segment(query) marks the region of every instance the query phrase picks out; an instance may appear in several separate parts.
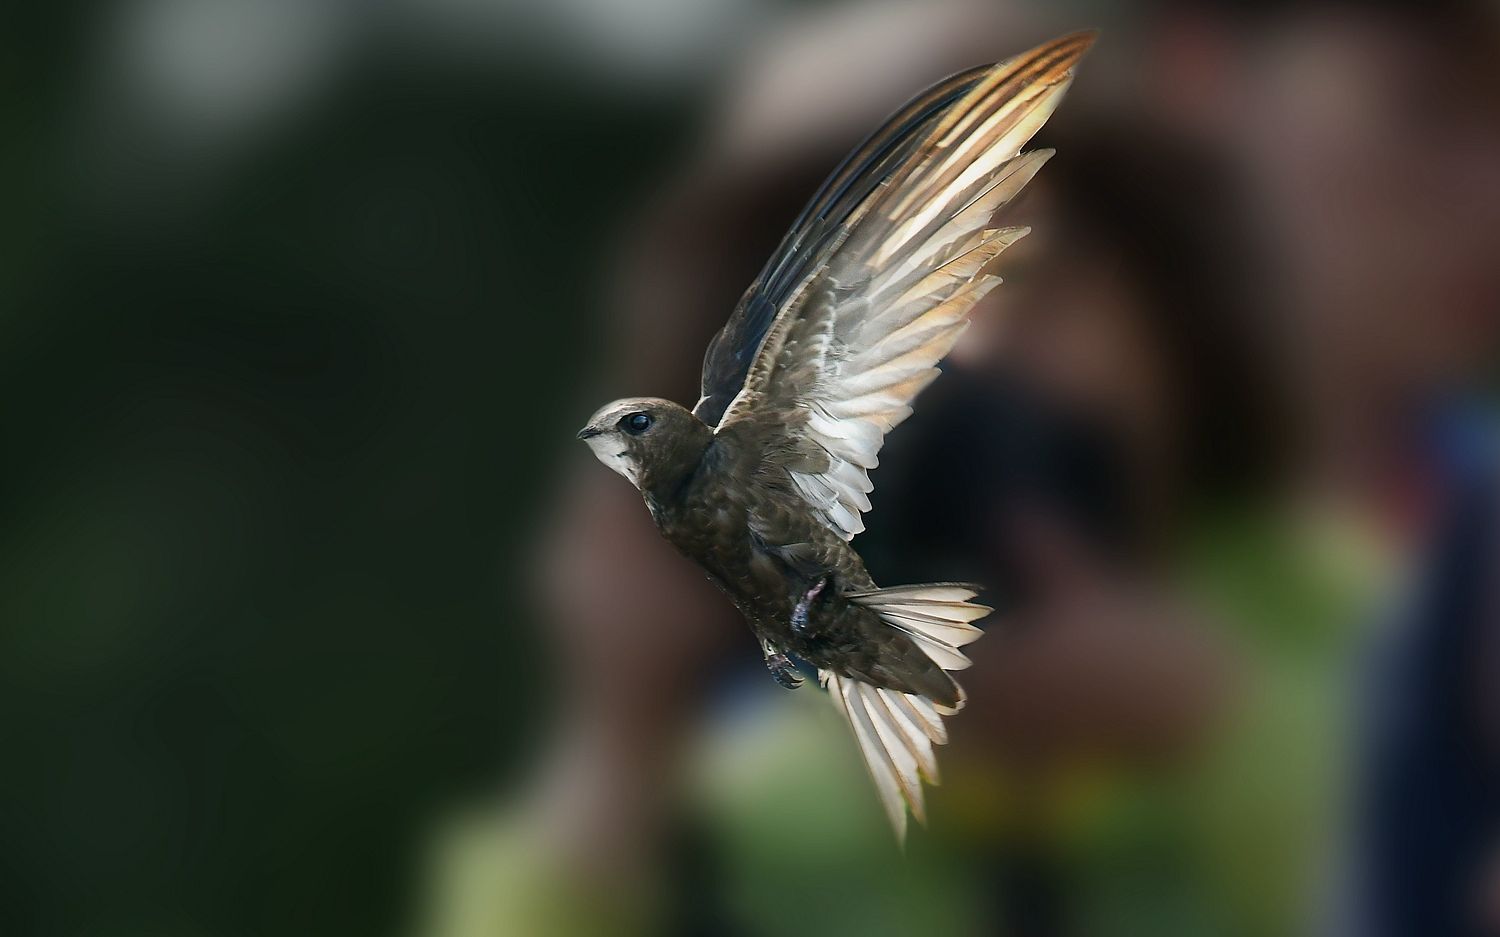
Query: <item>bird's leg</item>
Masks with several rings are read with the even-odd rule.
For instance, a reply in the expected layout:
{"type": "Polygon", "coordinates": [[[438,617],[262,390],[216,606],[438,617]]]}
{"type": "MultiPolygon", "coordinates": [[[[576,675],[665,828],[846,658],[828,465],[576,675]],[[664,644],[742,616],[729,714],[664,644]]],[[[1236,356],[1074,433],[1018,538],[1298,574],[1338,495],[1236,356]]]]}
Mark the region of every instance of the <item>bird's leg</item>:
{"type": "Polygon", "coordinates": [[[820,577],[796,603],[791,616],[791,623],[794,630],[798,632],[806,631],[809,621],[809,613],[812,605],[818,598],[827,584],[827,577],[820,577]]]}
{"type": "Polygon", "coordinates": [[[768,641],[762,638],[761,642],[765,661],[775,681],[785,689],[796,689],[802,685],[803,679],[789,657],[768,641]]]}

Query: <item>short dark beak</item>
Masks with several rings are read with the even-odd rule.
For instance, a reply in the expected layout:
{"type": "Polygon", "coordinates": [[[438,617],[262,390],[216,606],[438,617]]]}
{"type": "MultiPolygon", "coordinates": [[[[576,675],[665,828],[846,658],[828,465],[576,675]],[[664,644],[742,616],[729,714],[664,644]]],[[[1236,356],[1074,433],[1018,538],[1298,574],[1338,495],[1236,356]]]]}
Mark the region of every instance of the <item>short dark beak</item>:
{"type": "Polygon", "coordinates": [[[602,435],[602,430],[590,426],[582,429],[577,433],[577,438],[581,440],[585,440],[602,435]]]}

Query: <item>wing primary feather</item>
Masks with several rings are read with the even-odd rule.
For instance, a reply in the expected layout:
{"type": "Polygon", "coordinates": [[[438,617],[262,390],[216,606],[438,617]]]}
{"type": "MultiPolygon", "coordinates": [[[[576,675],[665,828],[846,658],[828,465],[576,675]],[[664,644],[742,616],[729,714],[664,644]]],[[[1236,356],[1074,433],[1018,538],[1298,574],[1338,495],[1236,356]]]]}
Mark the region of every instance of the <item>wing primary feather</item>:
{"type": "MultiPolygon", "coordinates": [[[[997,256],[1029,231],[1029,227],[992,225],[991,215],[1017,195],[1050,156],[1050,150],[1020,155],[1020,149],[1048,119],[1071,83],[1074,66],[1093,38],[1080,33],[1051,42],[990,68],[963,73],[918,97],[841,164],[812,200],[715,342],[706,363],[700,419],[717,419],[716,433],[743,436],[742,450],[762,459],[756,475],[777,482],[777,473],[822,474],[818,483],[794,474],[792,481],[822,522],[846,541],[864,529],[862,514],[870,508],[867,470],[875,468],[885,435],[910,414],[913,401],[940,373],[937,366],[958,340],[975,305],[1000,279],[987,271],[997,256]],[[724,374],[740,374],[742,383],[722,405],[724,374]],[[754,359],[744,363],[725,349],[742,356],[755,338],[754,359]]],[[[957,666],[962,656],[931,650],[946,665],[957,666]]]]}
{"type": "Polygon", "coordinates": [[[958,707],[942,707],[923,697],[881,687],[826,669],[820,671],[820,681],[842,718],[849,724],[867,771],[874,782],[879,799],[899,842],[904,843],[907,811],[921,823],[926,823],[923,783],[934,784],[941,782],[934,746],[948,741],[942,715],[955,713],[958,707]]]}
{"type": "Polygon", "coordinates": [[[878,694],[878,688],[866,683],[858,682],[856,686],[866,714],[873,728],[880,747],[877,757],[882,757],[890,766],[896,778],[907,808],[918,821],[926,824],[925,806],[922,795],[919,763],[904,741],[899,730],[893,722],[878,694]]]}
{"type": "Polygon", "coordinates": [[[891,722],[898,730],[904,743],[918,763],[921,776],[927,783],[935,785],[940,783],[940,774],[931,739],[908,711],[892,697],[903,694],[880,687],[877,692],[891,722]]]}
{"type": "Polygon", "coordinates": [[[852,727],[855,737],[868,771],[874,781],[885,811],[899,842],[904,843],[906,831],[906,805],[897,773],[876,731],[859,689],[862,684],[856,680],[835,674],[830,684],[830,693],[837,691],[838,704],[852,727]]]}
{"type": "Polygon", "coordinates": [[[852,226],[851,219],[862,207],[868,209],[869,198],[910,155],[945,111],[965,96],[991,68],[982,65],[947,78],[908,102],[847,156],[816,191],[756,280],[751,284],[727,322],[711,342],[705,354],[701,398],[693,413],[711,426],[718,425],[742,385],[754,356],[774,318],[787,306],[788,292],[810,272],[825,265],[830,250],[852,226]]]}

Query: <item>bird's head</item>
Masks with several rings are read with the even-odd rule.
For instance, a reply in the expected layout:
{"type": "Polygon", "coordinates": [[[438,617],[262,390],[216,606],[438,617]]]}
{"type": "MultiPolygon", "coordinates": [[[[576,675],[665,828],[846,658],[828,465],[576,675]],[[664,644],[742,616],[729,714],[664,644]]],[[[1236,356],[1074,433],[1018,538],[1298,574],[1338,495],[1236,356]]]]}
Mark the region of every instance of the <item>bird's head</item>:
{"type": "Polygon", "coordinates": [[[695,464],[712,431],[687,409],[674,402],[658,398],[626,398],[601,406],[577,435],[589,445],[600,462],[627,478],[639,489],[646,489],[695,464]]]}

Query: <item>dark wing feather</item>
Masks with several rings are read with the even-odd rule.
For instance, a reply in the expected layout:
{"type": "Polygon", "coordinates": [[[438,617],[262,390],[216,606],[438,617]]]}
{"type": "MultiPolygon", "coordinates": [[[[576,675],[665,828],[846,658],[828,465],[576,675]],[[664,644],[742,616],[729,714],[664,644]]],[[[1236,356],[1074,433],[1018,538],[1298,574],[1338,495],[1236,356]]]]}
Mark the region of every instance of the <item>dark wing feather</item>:
{"type": "Polygon", "coordinates": [[[793,290],[814,269],[822,265],[837,246],[849,217],[911,154],[951,106],[969,92],[991,67],[982,65],[947,78],[911,100],[849,154],[825,180],[796,220],[760,274],[746,291],[728,321],[709,343],[703,364],[701,398],[693,410],[697,417],[711,426],[717,425],[734,396],[738,393],[762,340],[793,290]]]}
{"type": "MultiPolygon", "coordinates": [[[[774,314],[758,331],[755,354],[742,370],[743,382],[717,422],[717,432],[756,440],[760,477],[778,487],[789,481],[824,524],[847,540],[862,530],[872,488],[867,472],[876,465],[885,434],[910,415],[913,398],[937,376],[936,366],[967,325],[968,313],[999,278],[985,272],[990,261],[1030,229],[990,227],[991,216],[1021,190],[1052,154],[1047,150],[1019,152],[1055,109],[1072,80],[1073,67],[1092,42],[1092,34],[1065,37],[961,79],[941,95],[924,94],[899,131],[836,174],[812,207],[806,243],[793,236],[767,271],[766,286],[752,288],[750,315],[758,324],[775,298],[774,314]]],[[[716,387],[702,409],[720,412],[716,387]]]]}

